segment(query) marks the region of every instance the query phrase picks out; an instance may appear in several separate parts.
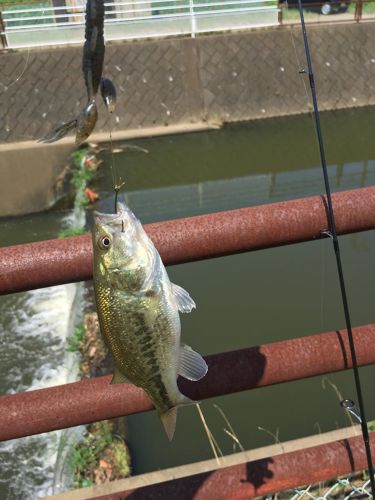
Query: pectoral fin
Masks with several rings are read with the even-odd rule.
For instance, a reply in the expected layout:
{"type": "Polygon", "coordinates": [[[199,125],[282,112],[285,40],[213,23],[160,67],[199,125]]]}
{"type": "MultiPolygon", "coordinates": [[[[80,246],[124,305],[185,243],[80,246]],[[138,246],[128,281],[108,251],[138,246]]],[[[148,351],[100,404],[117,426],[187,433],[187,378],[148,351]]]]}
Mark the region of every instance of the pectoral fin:
{"type": "Polygon", "coordinates": [[[128,378],[124,375],[116,368],[114,372],[113,379],[112,377],[111,384],[121,384],[125,383],[130,384],[132,383],[127,379],[128,378]]]}
{"type": "Polygon", "coordinates": [[[171,283],[171,287],[177,304],[178,310],[183,313],[190,313],[192,309],[196,307],[196,305],[194,301],[191,297],[188,292],[181,287],[175,284],[171,283]]]}
{"type": "Polygon", "coordinates": [[[204,377],[208,371],[208,367],[205,361],[200,354],[196,352],[189,346],[182,344],[180,351],[180,361],[179,365],[178,374],[187,379],[193,381],[197,381],[204,377]]]}

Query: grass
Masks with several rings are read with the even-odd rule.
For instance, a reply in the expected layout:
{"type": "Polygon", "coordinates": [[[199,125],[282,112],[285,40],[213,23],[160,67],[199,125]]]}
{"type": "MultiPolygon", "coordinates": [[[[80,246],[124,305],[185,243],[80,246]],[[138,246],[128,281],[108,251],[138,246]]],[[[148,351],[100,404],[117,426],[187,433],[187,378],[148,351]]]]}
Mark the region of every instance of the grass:
{"type": "Polygon", "coordinates": [[[130,467],[128,451],[124,442],[121,438],[113,434],[113,424],[109,421],[101,421],[90,425],[82,441],[74,446],[70,463],[70,467],[73,474],[74,487],[79,488],[103,483],[108,480],[112,480],[122,478],[130,475],[130,467]]]}
{"type": "Polygon", "coordinates": [[[83,324],[79,324],[75,329],[74,332],[71,336],[67,337],[67,345],[68,343],[67,351],[71,352],[75,352],[79,351],[84,341],[86,335],[86,331],[83,324]]]}
{"type": "Polygon", "coordinates": [[[94,171],[85,164],[84,160],[88,150],[87,148],[83,148],[76,151],[72,154],[73,166],[70,184],[77,194],[78,203],[81,208],[85,208],[89,205],[89,201],[87,197],[83,191],[87,186],[92,179],[94,175],[94,171]]]}
{"type": "MultiPolygon", "coordinates": [[[[307,22],[311,21],[315,21],[320,18],[324,18],[325,20],[333,22],[340,20],[340,14],[337,13],[326,16],[321,15],[317,6],[315,11],[304,8],[304,17],[307,22]]],[[[284,7],[282,11],[284,21],[298,20],[298,22],[300,18],[298,8],[290,7],[284,7]]],[[[375,13],[375,1],[364,1],[362,13],[363,15],[375,13]]],[[[356,6],[355,0],[351,2],[346,13],[352,15],[354,21],[354,14],[356,6]]],[[[323,4],[323,0],[319,0],[322,2],[323,4]]]]}
{"type": "Polygon", "coordinates": [[[41,3],[37,1],[27,0],[0,0],[0,5],[9,6],[16,6],[22,4],[39,4],[41,3]]]}
{"type": "Polygon", "coordinates": [[[85,188],[88,182],[92,180],[94,172],[90,169],[84,166],[82,168],[80,167],[75,166],[73,170],[72,175],[70,182],[71,184],[77,191],[85,188]]]}
{"type": "Polygon", "coordinates": [[[86,234],[87,231],[83,228],[75,227],[60,231],[58,234],[58,238],[64,238],[74,236],[83,235],[81,234],[86,234]]]}

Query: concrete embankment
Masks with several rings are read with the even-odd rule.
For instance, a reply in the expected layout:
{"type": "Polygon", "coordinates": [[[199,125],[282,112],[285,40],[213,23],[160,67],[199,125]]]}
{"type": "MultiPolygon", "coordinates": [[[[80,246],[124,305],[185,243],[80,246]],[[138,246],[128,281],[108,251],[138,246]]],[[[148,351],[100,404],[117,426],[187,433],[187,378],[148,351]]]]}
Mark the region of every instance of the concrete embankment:
{"type": "MultiPolygon", "coordinates": [[[[118,107],[111,123],[116,137],[136,136],[138,131],[144,131],[148,134],[186,130],[229,122],[303,113],[310,110],[310,101],[306,92],[306,76],[298,73],[305,60],[301,35],[299,27],[286,26],[281,28],[261,29],[245,32],[202,36],[195,39],[183,38],[116,43],[107,45],[104,74],[114,80],[118,93],[118,107]]],[[[53,196],[55,181],[61,170],[64,159],[73,146],[69,140],[61,145],[28,149],[28,142],[40,137],[55,125],[76,116],[86,100],[81,70],[81,47],[54,48],[2,53],[2,67],[7,69],[2,79],[4,89],[0,111],[0,144],[6,145],[10,152],[1,151],[0,172],[1,184],[0,215],[42,210],[50,205],[53,196]],[[14,202],[5,195],[18,186],[18,200],[14,202]]],[[[375,105],[375,22],[362,23],[330,24],[326,23],[308,27],[320,108],[326,110],[375,105]]],[[[108,117],[104,105],[99,102],[98,136],[92,140],[108,139],[108,117]]]]}

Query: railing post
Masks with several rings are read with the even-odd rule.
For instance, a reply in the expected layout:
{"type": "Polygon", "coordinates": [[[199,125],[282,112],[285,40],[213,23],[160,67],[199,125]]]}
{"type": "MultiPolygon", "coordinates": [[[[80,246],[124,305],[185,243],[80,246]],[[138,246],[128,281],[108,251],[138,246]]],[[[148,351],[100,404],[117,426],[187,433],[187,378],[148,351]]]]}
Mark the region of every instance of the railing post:
{"type": "Polygon", "coordinates": [[[363,2],[363,0],[356,0],[355,10],[354,15],[354,20],[359,23],[362,18],[363,2]]]}
{"type": "Polygon", "coordinates": [[[278,4],[278,22],[279,26],[282,26],[283,24],[283,14],[284,2],[279,1],[278,4]]]}
{"type": "Polygon", "coordinates": [[[5,32],[5,25],[3,19],[2,11],[0,9],[0,37],[1,45],[3,49],[7,48],[8,44],[7,45],[7,40],[5,32]]]}
{"type": "Polygon", "coordinates": [[[189,9],[191,20],[191,37],[194,38],[195,38],[196,30],[196,21],[194,13],[194,0],[189,0],[189,9]]]}

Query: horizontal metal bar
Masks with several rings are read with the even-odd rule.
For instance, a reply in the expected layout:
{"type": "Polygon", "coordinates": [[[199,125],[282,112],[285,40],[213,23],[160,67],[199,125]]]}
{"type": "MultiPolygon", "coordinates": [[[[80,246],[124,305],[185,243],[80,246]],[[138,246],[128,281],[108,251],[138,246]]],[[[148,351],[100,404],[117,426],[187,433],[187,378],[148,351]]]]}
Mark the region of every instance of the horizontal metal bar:
{"type": "MultiPolygon", "coordinates": [[[[38,31],[52,28],[56,29],[60,29],[63,27],[84,27],[84,22],[80,21],[75,22],[72,21],[68,22],[62,22],[57,24],[55,23],[50,23],[36,24],[19,26],[7,26],[6,31],[5,29],[5,34],[18,32],[31,31],[38,31]]],[[[68,15],[63,17],[69,17],[68,15]]]]}
{"type": "MultiPolygon", "coordinates": [[[[179,385],[183,393],[195,400],[202,400],[208,398],[343,370],[351,368],[351,359],[346,331],[337,331],[328,333],[288,340],[230,352],[207,356],[208,373],[200,382],[190,382],[185,379],[179,379],[179,385]]],[[[0,440],[7,440],[116,417],[151,410],[152,404],[142,389],[128,384],[110,384],[111,376],[104,376],[85,380],[60,386],[10,395],[0,396],[0,440]]],[[[375,324],[353,328],[354,338],[359,366],[375,363],[375,324]]]]}
{"type": "MultiPolygon", "coordinates": [[[[57,19],[69,17],[83,17],[84,19],[84,13],[66,13],[64,14],[54,14],[42,16],[34,16],[24,17],[12,18],[8,19],[4,18],[5,23],[6,21],[7,29],[9,29],[10,28],[9,23],[13,22],[26,21],[30,21],[53,19],[57,19]]],[[[82,23],[84,22],[83,20],[82,23]]]]}
{"type": "MultiPolygon", "coordinates": [[[[322,237],[322,231],[328,229],[328,224],[324,196],[315,196],[306,198],[180,219],[149,224],[144,226],[159,252],[165,265],[176,264],[307,241],[322,237]]],[[[79,236],[0,248],[0,294],[16,292],[70,282],[92,279],[92,244],[90,235],[79,236]]],[[[375,229],[375,186],[333,194],[333,199],[338,235],[367,230],[375,229]]]]}
{"type": "MultiPolygon", "coordinates": [[[[28,13],[37,12],[42,12],[64,10],[75,12],[85,12],[85,4],[78,4],[74,5],[70,5],[47,7],[40,7],[31,9],[25,8],[14,10],[5,10],[2,12],[3,16],[10,14],[28,13]]],[[[152,0],[152,5],[155,4],[161,3],[165,4],[169,1],[171,5],[175,5],[175,2],[187,2],[187,0],[152,0]]],[[[105,3],[104,6],[113,8],[113,6],[124,5],[133,5],[134,7],[134,2],[115,2],[113,3],[105,3]]],[[[137,0],[136,5],[145,4],[151,5],[150,0],[137,0]]]]}
{"type": "MultiPolygon", "coordinates": [[[[190,19],[192,14],[196,17],[203,15],[228,14],[237,13],[249,13],[270,10],[270,9],[275,10],[273,6],[267,6],[251,7],[235,9],[220,10],[198,11],[193,7],[191,12],[188,12],[189,6],[183,5],[184,6],[174,7],[181,10],[186,8],[187,12],[177,12],[169,14],[154,14],[147,16],[141,16],[126,18],[110,19],[104,24],[120,23],[123,21],[129,21],[150,20],[172,18],[183,18],[190,19]]],[[[130,10],[116,11],[112,11],[113,14],[125,14],[132,13],[149,12],[151,9],[140,9],[136,11],[130,10]]],[[[167,10],[173,10],[170,6],[158,8],[158,11],[167,10]]]]}
{"type": "MultiPolygon", "coordinates": [[[[240,0],[228,1],[228,0],[224,2],[205,2],[197,3],[199,2],[194,2],[193,7],[193,9],[204,7],[210,7],[217,6],[224,7],[228,5],[236,5],[257,4],[272,3],[276,8],[276,4],[275,0],[240,0]]],[[[232,9],[228,9],[229,12],[232,9]]]]}
{"type": "MultiPolygon", "coordinates": [[[[219,14],[221,15],[225,14],[226,15],[230,15],[234,13],[249,13],[267,11],[271,10],[277,12],[276,6],[259,6],[257,7],[237,8],[225,9],[222,10],[218,9],[214,10],[198,11],[194,6],[194,16],[198,17],[205,15],[215,15],[219,14]]],[[[217,17],[219,16],[214,16],[217,17]]]]}
{"type": "MultiPolygon", "coordinates": [[[[150,7],[148,8],[141,8],[143,9],[137,8],[138,9],[117,10],[111,11],[111,14],[115,15],[120,14],[137,14],[137,18],[138,17],[138,13],[145,12],[149,12],[157,10],[157,11],[178,10],[178,11],[185,10],[189,10],[189,5],[185,4],[184,5],[168,6],[155,7],[151,9],[150,7]]],[[[152,15],[150,14],[149,18],[154,18],[159,16],[152,15]]],[[[134,19],[134,17],[131,18],[134,19]]]]}
{"type": "MultiPolygon", "coordinates": [[[[77,5],[73,6],[65,5],[66,6],[43,7],[35,8],[31,9],[25,8],[14,10],[3,10],[2,13],[3,17],[5,17],[9,14],[19,14],[21,13],[40,12],[56,11],[63,10],[70,10],[74,11],[74,9],[81,9],[82,11],[86,10],[84,5],[77,5]]],[[[161,1],[165,1],[163,0],[158,0],[161,1]]],[[[112,4],[107,4],[110,5],[112,4]]]]}
{"type": "MultiPolygon", "coordinates": [[[[121,500],[137,498],[163,499],[168,498],[176,498],[196,500],[205,500],[209,499],[222,500],[232,499],[241,500],[258,497],[323,481],[366,468],[366,459],[362,437],[358,436],[308,448],[227,467],[219,468],[213,471],[203,472],[185,477],[131,489],[118,489],[115,482],[111,484],[111,494],[98,495],[88,489],[88,495],[84,497],[99,500],[121,500]]],[[[375,459],[375,433],[371,432],[370,437],[373,458],[375,459]]],[[[127,481],[121,481],[122,485],[127,481]]]]}
{"type": "MultiPolygon", "coordinates": [[[[104,3],[105,7],[109,7],[113,8],[119,6],[132,6],[134,11],[137,12],[139,5],[148,5],[150,10],[154,10],[156,4],[161,4],[165,5],[170,3],[170,8],[175,8],[177,3],[183,3],[185,7],[190,7],[189,0],[151,0],[137,0],[137,2],[122,2],[104,3]]],[[[77,13],[77,11],[85,12],[85,4],[79,4],[72,6],[67,5],[58,7],[43,7],[31,9],[26,8],[14,10],[4,10],[2,13],[4,18],[11,14],[47,12],[48,11],[52,12],[60,10],[71,11],[72,15],[77,13]]],[[[233,4],[263,3],[262,0],[239,0],[236,2],[225,0],[212,3],[207,2],[203,4],[208,6],[215,5],[224,6],[233,4]]],[[[193,7],[199,7],[202,5],[198,2],[193,2],[193,7]]],[[[272,2],[276,4],[276,0],[263,0],[268,2],[272,2]]],[[[112,10],[105,13],[113,13],[112,10]]]]}

